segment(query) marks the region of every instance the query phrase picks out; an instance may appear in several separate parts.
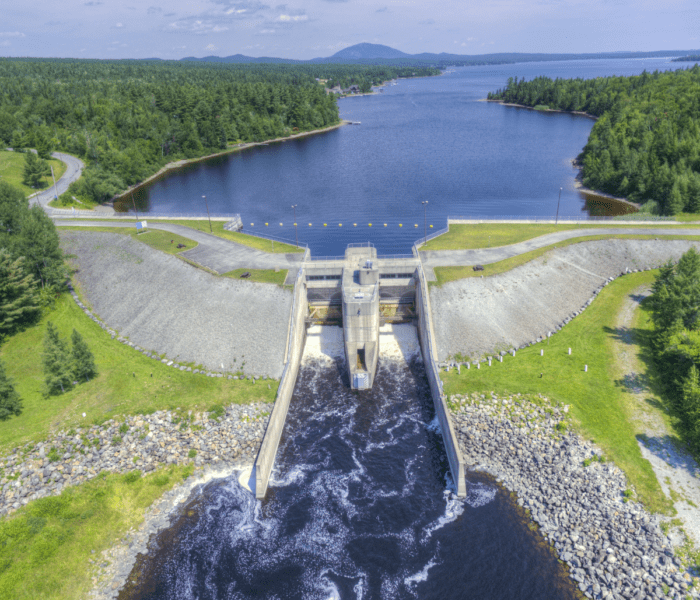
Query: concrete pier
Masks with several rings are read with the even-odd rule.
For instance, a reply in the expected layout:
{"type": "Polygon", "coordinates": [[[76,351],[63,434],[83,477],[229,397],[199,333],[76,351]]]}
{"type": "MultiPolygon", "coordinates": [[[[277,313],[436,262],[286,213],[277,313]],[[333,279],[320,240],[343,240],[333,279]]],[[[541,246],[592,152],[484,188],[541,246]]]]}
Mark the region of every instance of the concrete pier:
{"type": "Polygon", "coordinates": [[[370,389],[374,381],[379,351],[379,272],[376,262],[377,256],[375,247],[368,246],[347,247],[342,277],[342,306],[345,352],[351,389],[370,389]]]}

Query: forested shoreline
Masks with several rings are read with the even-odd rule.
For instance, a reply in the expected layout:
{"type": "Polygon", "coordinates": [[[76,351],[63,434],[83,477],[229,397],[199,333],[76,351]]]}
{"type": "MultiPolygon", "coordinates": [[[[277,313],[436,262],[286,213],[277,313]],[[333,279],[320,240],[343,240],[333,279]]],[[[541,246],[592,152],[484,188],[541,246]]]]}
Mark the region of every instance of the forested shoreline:
{"type": "Polygon", "coordinates": [[[686,70],[648,73],[627,77],[618,76],[589,79],[555,79],[540,76],[530,81],[509,78],[506,88],[489,94],[488,99],[537,108],[581,112],[598,117],[587,143],[578,159],[582,167],[583,184],[587,187],[643,204],[644,210],[671,215],[683,212],[700,213],[700,65],[686,70]]]}
{"type": "Polygon", "coordinates": [[[45,152],[59,150],[83,159],[87,166],[81,179],[73,184],[69,193],[92,202],[103,202],[158,172],[165,165],[176,160],[196,158],[225,150],[231,143],[257,142],[327,127],[340,122],[335,96],[327,94],[317,79],[328,79],[343,86],[356,84],[363,88],[397,77],[437,74],[437,69],[349,65],[230,65],[151,61],[113,61],[50,59],[0,59],[0,143],[16,149],[40,148],[45,152]]]}

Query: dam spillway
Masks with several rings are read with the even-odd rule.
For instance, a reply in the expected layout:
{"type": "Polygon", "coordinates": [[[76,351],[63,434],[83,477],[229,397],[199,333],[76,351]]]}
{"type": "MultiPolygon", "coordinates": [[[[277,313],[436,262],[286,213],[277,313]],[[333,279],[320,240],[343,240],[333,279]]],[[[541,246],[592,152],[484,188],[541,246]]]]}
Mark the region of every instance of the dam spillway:
{"type": "Polygon", "coordinates": [[[430,315],[430,302],[426,279],[418,256],[378,258],[373,246],[369,243],[348,246],[344,257],[313,261],[307,256],[296,276],[284,371],[271,417],[255,466],[255,494],[260,500],[265,497],[270,477],[288,412],[306,338],[306,326],[315,322],[343,325],[347,386],[354,390],[371,390],[381,350],[379,335],[380,324],[407,322],[416,325],[427,376],[457,493],[462,498],[466,493],[463,460],[451,422],[436,363],[437,356],[430,315]]]}

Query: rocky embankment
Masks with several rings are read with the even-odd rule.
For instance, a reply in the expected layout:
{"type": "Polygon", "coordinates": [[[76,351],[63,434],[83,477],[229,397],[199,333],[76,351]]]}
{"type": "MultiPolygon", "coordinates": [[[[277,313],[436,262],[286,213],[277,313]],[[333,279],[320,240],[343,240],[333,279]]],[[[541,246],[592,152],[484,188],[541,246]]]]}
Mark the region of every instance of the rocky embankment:
{"type": "Polygon", "coordinates": [[[492,394],[450,397],[453,422],[468,469],[489,472],[518,497],[517,503],[527,510],[545,538],[567,565],[580,590],[589,598],[618,599],[674,598],[699,597],[700,579],[692,577],[674,556],[670,541],[662,532],[657,518],[651,515],[639,504],[630,499],[633,495],[622,472],[611,463],[607,462],[593,446],[567,430],[566,407],[554,407],[547,399],[539,397],[527,399],[519,395],[500,398],[492,394]]]}
{"type": "Polygon", "coordinates": [[[0,458],[0,515],[6,515],[35,499],[58,494],[67,486],[77,485],[95,477],[102,471],[121,473],[136,470],[147,473],[165,464],[182,464],[191,463],[196,466],[218,463],[232,467],[237,464],[252,464],[259,449],[272,408],[270,404],[259,403],[248,405],[233,405],[217,413],[184,413],[159,411],[150,415],[136,416],[110,420],[101,425],[94,425],[56,434],[45,442],[13,449],[11,454],[0,458]]]}

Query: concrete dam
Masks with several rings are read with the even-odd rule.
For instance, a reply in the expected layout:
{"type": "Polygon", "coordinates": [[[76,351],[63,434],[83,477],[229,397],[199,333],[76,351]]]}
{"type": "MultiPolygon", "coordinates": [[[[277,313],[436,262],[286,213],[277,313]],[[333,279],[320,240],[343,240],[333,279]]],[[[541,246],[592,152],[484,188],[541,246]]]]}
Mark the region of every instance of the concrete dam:
{"type": "Polygon", "coordinates": [[[408,323],[416,327],[427,378],[457,495],[466,496],[465,466],[450,419],[437,365],[437,351],[430,314],[430,301],[426,279],[419,256],[379,257],[374,247],[369,243],[348,245],[344,257],[314,260],[307,254],[294,279],[294,292],[283,372],[275,404],[255,466],[255,492],[258,499],[265,497],[298,374],[305,343],[307,328],[314,325],[342,326],[347,386],[361,395],[373,387],[381,352],[380,327],[386,324],[408,323]]]}

